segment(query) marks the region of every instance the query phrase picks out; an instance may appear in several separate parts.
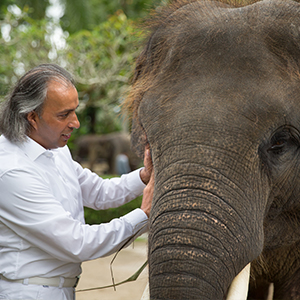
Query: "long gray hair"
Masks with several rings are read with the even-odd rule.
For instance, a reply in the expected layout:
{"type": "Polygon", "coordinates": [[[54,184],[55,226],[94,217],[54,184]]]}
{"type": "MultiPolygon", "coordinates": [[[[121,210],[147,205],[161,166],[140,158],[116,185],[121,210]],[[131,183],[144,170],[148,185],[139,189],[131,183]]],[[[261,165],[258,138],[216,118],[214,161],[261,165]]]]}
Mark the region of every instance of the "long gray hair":
{"type": "Polygon", "coordinates": [[[47,95],[47,91],[48,83],[54,80],[59,81],[68,85],[74,85],[74,80],[71,75],[66,70],[59,66],[54,64],[42,64],[32,69],[20,78],[14,87],[11,92],[1,104],[0,109],[0,132],[5,135],[5,137],[14,143],[21,143],[25,141],[31,129],[30,123],[28,122],[27,117],[28,113],[35,111],[40,116],[43,109],[43,105],[47,95]]]}

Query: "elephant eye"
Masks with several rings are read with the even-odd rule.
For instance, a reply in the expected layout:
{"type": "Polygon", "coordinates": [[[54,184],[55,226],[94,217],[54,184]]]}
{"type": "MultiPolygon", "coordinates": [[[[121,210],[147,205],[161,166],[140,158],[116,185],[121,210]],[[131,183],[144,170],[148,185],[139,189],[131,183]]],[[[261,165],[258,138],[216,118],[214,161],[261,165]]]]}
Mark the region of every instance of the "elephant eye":
{"type": "Polygon", "coordinates": [[[283,170],[291,166],[292,162],[295,162],[295,156],[300,156],[300,133],[296,127],[285,125],[280,127],[266,140],[261,144],[258,150],[260,156],[263,169],[271,176],[279,176],[283,170]]]}
{"type": "Polygon", "coordinates": [[[285,141],[281,140],[280,141],[276,141],[275,143],[271,145],[271,147],[267,150],[268,152],[271,151],[276,154],[280,154],[283,150],[286,143],[285,141]]]}
{"type": "Polygon", "coordinates": [[[295,130],[294,128],[288,127],[283,127],[285,128],[281,128],[272,136],[269,147],[267,150],[270,154],[270,152],[276,155],[282,154],[289,149],[294,148],[296,145],[297,149],[299,145],[299,139],[298,134],[295,130]]]}

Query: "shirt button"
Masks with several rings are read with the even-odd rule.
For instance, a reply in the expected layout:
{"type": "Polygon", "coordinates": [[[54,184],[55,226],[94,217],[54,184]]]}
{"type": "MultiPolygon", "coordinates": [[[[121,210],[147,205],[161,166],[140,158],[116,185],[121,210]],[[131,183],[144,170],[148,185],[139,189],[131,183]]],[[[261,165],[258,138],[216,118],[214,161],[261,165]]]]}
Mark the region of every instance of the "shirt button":
{"type": "Polygon", "coordinates": [[[53,153],[49,151],[46,151],[45,154],[47,158],[49,158],[53,157],[53,153]]]}

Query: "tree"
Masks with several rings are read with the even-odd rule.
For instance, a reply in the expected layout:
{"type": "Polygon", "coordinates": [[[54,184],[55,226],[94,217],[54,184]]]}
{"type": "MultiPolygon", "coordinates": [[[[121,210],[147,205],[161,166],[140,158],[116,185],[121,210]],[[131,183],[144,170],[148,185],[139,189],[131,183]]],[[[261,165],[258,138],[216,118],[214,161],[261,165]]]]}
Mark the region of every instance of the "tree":
{"type": "Polygon", "coordinates": [[[163,0],[91,0],[87,1],[75,0],[61,0],[65,7],[65,13],[62,19],[62,28],[71,34],[82,29],[91,30],[101,23],[106,21],[110,16],[114,15],[117,11],[122,10],[125,15],[130,19],[135,20],[145,17],[150,9],[155,7],[163,2],[163,0]]]}
{"type": "MultiPolygon", "coordinates": [[[[40,20],[45,18],[46,14],[46,10],[49,5],[50,4],[48,0],[1,0],[1,4],[0,7],[2,11],[5,11],[8,6],[10,5],[14,5],[18,6],[21,10],[23,10],[27,11],[29,17],[36,20],[40,20]]],[[[5,15],[5,12],[2,16],[5,15]]],[[[1,18],[1,14],[0,17],[1,18]]]]}
{"type": "Polygon", "coordinates": [[[80,94],[81,104],[82,118],[86,118],[84,123],[89,126],[84,128],[85,132],[100,133],[106,133],[122,129],[121,128],[120,118],[118,118],[119,107],[122,101],[129,83],[129,79],[138,51],[139,39],[141,35],[131,20],[129,20],[123,12],[119,11],[118,13],[112,16],[106,21],[100,24],[90,31],[84,30],[69,36],[67,40],[67,48],[60,53],[66,63],[66,68],[72,72],[78,84],[78,90],[80,94]]]}
{"type": "Polygon", "coordinates": [[[28,9],[23,11],[16,6],[15,6],[8,9],[0,22],[2,37],[0,41],[0,95],[5,95],[11,85],[13,85],[22,74],[27,70],[43,62],[50,62],[49,55],[53,47],[47,38],[48,33],[47,23],[44,19],[36,21],[32,19],[28,16],[28,9]]]}
{"type": "MultiPolygon", "coordinates": [[[[72,34],[81,30],[91,30],[96,26],[105,21],[112,15],[114,14],[121,9],[128,18],[134,20],[143,18],[147,15],[149,10],[163,3],[168,0],[84,0],[86,1],[78,0],[57,0],[64,8],[64,15],[61,20],[61,24],[62,28],[72,34]]],[[[47,18],[47,14],[46,13],[47,9],[53,1],[49,0],[1,0],[0,7],[0,19],[2,19],[4,14],[3,13],[9,5],[16,5],[22,10],[27,11],[29,17],[35,20],[41,20],[47,18]]]]}

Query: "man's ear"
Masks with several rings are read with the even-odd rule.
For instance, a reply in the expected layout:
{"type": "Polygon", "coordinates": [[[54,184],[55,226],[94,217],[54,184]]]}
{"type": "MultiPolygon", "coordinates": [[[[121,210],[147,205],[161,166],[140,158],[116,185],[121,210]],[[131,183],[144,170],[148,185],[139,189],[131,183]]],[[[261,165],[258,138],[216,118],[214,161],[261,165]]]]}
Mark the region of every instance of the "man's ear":
{"type": "Polygon", "coordinates": [[[29,113],[28,112],[27,119],[31,126],[35,129],[37,129],[37,120],[38,116],[36,112],[34,111],[33,111],[29,113]]]}

